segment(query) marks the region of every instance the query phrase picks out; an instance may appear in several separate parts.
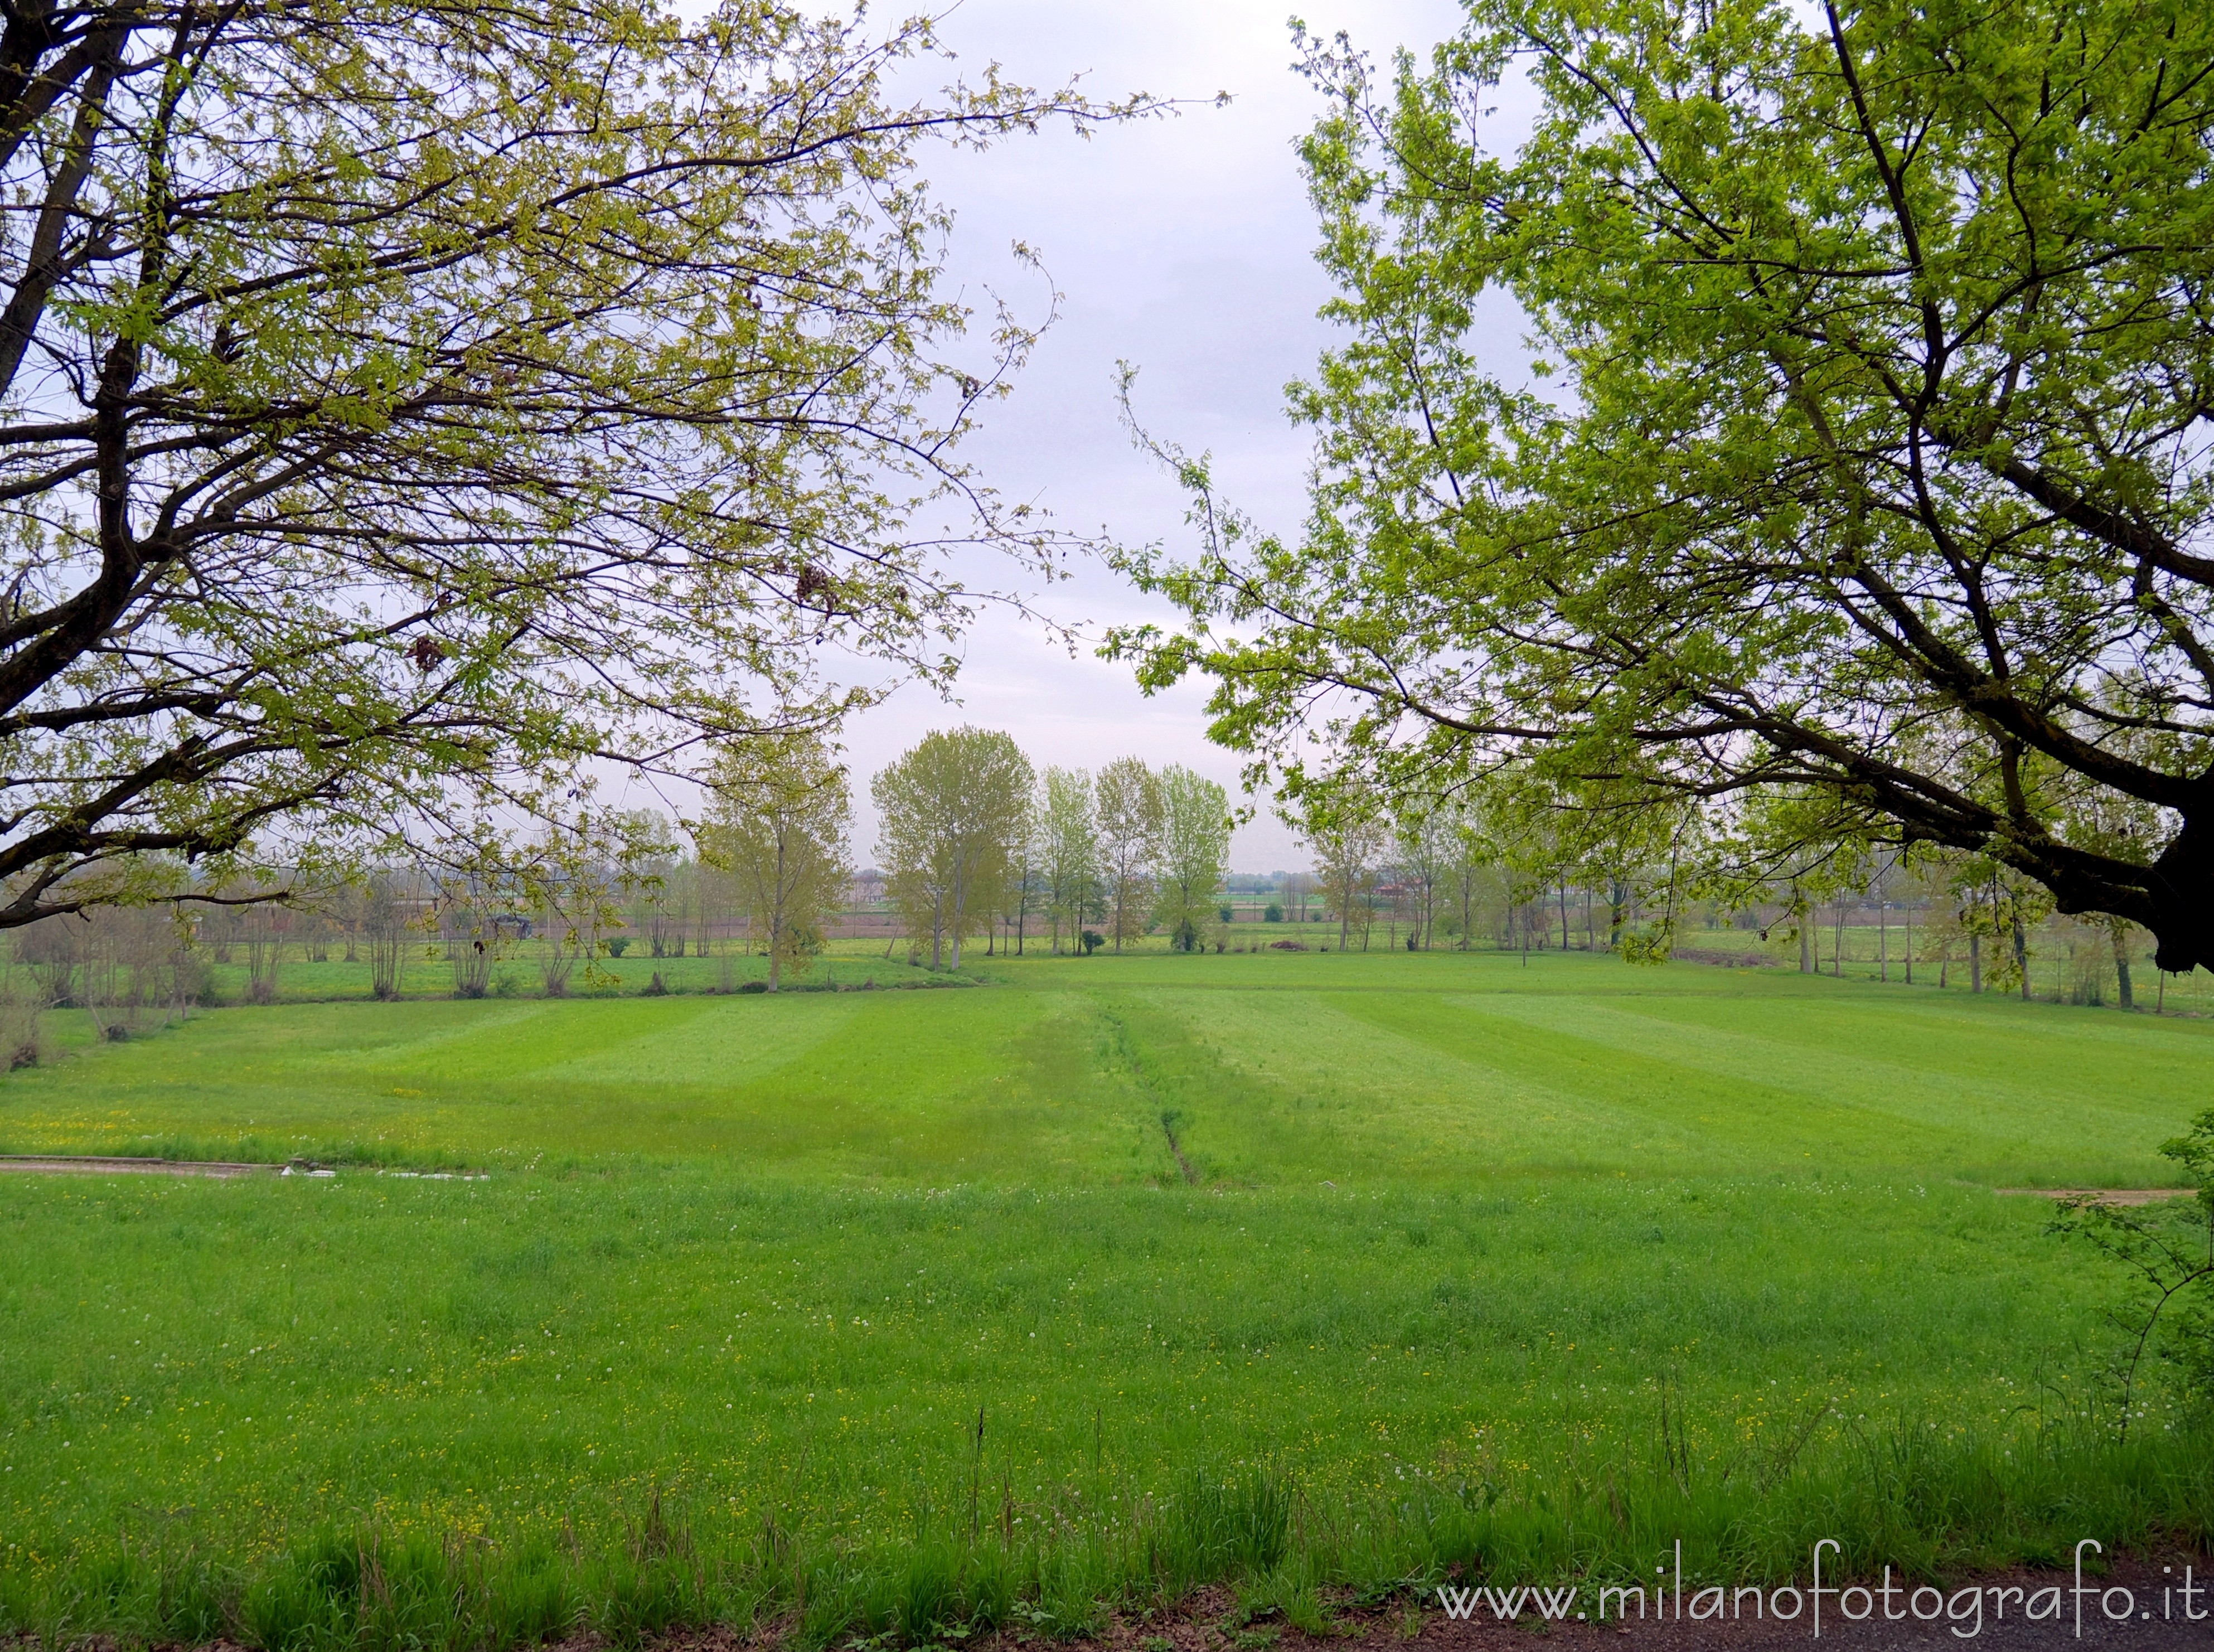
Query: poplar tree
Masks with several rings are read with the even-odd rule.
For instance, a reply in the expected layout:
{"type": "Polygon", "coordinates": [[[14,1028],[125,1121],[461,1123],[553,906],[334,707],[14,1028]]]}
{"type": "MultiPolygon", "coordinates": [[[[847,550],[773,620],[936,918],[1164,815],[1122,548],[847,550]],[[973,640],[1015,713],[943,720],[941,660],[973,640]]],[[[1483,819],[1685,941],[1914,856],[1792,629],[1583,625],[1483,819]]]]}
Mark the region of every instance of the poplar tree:
{"type": "Polygon", "coordinates": [[[1171,947],[1186,951],[1199,950],[1204,936],[1220,923],[1215,900],[1226,872],[1232,821],[1226,793],[1221,786],[1183,766],[1171,765],[1159,774],[1162,822],[1155,875],[1157,885],[1157,918],[1170,933],[1171,947]]]}
{"type": "Polygon", "coordinates": [[[1118,758],[1102,768],[1096,780],[1097,817],[1110,936],[1117,951],[1142,935],[1151,917],[1153,865],[1158,854],[1163,829],[1164,805],[1161,781],[1138,757],[1118,758]]]}
{"type": "Polygon", "coordinates": [[[768,954],[768,990],[778,991],[786,973],[804,974],[822,948],[825,920],[843,904],[852,874],[846,847],[851,811],[847,773],[827,738],[814,731],[795,731],[731,743],[722,750],[708,777],[709,811],[695,833],[702,861],[731,876],[737,903],[768,954]]]}
{"type": "Polygon", "coordinates": [[[1039,858],[1047,878],[1049,915],[1054,925],[1054,951],[1060,951],[1064,927],[1073,948],[1080,951],[1085,924],[1098,909],[1100,878],[1100,844],[1092,777],[1083,769],[1049,767],[1044,771],[1037,818],[1039,858]]]}
{"type": "Polygon", "coordinates": [[[1390,831],[1385,822],[1358,799],[1312,811],[1301,825],[1314,856],[1326,914],[1339,920],[1339,951],[1345,951],[1356,927],[1365,951],[1373,909],[1377,865],[1390,843],[1390,831]]]}
{"type": "Polygon", "coordinates": [[[1004,883],[1013,872],[1020,847],[1031,829],[1034,773],[1029,761],[1006,733],[968,726],[949,731],[933,731],[875,777],[872,791],[881,825],[877,853],[912,939],[928,933],[933,968],[959,965],[963,937],[982,929],[1000,905],[1004,883]]]}

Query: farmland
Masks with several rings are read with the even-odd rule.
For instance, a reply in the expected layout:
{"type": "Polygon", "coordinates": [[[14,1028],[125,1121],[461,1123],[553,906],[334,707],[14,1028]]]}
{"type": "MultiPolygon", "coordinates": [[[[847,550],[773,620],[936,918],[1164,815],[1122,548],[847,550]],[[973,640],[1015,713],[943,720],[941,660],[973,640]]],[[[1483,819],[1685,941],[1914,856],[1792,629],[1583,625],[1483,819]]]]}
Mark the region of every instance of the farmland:
{"type": "MultiPolygon", "coordinates": [[[[1671,1537],[1714,1576],[1788,1573],[1813,1533],[1919,1570],[2058,1555],[2075,1537],[2204,1536],[2214,1507],[2201,1426],[2156,1395],[2123,1446],[2097,1411],[2112,1279],[2045,1233],[2047,1202],[2005,1189],[2171,1184],[2156,1147],[2205,1104],[2209,1025],[1815,977],[1563,955],[1254,954],[971,961],[990,984],[957,989],[285,1004],[227,1009],[0,1082],[0,1150],[327,1161],[336,1174],[221,1183],[114,1176],[1,1178],[0,1612],[20,1626],[313,1641],[367,1608],[328,1558],[385,1544],[452,1635],[454,1569],[474,1567],[469,1635],[523,1639],[587,1618],[608,1628],[796,1608],[813,1639],[1033,1611],[1067,1629],[1143,1587],[1230,1573],[1311,1614],[1321,1584],[1373,1588],[1459,1557],[1576,1576],[1641,1566],[1671,1537]]],[[[908,972],[835,960],[847,986],[908,972]]]]}

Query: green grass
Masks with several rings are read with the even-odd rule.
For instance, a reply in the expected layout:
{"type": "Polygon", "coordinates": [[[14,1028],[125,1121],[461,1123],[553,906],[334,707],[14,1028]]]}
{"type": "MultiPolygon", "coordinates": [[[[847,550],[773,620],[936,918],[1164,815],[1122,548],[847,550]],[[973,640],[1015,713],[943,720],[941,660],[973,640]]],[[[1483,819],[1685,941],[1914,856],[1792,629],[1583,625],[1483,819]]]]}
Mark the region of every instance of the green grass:
{"type": "Polygon", "coordinates": [[[229,1011],[0,1080],[0,1149],[337,1159],[337,1177],[218,1184],[119,1178],[0,1177],[0,1626],[294,1645],[505,1643],[589,1622],[619,1637],[676,1619],[794,1612],[806,1641],[1009,1621],[1064,1631],[1208,1576],[1240,1576],[1250,1606],[1313,1618],[1324,1584],[1370,1593],[1466,1561],[1508,1579],[1637,1573],[1675,1536],[1703,1576],[1788,1575],[1817,1535],[1917,1572],[2060,1556],[2075,1539],[2203,1541],[2214,1523],[2214,1454],[2203,1419],[2162,1398],[2117,1447],[2095,1403],[2112,1282],[2042,1233],[2046,1203],[1995,1188],[2168,1183],[2154,1147],[2202,1106],[2214,1025],[1802,977],[1567,956],[1269,954],[988,962],[982,990],[286,1006],[229,1011]],[[396,1179],[401,1166],[487,1170],[484,1182],[396,1179]]]}

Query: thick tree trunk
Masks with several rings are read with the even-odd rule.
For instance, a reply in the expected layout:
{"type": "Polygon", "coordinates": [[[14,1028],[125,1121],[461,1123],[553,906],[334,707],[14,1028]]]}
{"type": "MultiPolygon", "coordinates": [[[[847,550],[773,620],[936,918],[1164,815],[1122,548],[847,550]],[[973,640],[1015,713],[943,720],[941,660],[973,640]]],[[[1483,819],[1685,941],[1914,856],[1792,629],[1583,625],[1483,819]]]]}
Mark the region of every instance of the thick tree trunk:
{"type": "Polygon", "coordinates": [[[2117,971],[2119,1004],[2123,1010],[2133,1010],[2134,1005],[2130,957],[2126,942],[2128,926],[2118,923],[2111,926],[2109,930],[2113,958],[2117,971]]]}
{"type": "Polygon", "coordinates": [[[2123,913],[2151,931],[2156,938],[2155,965],[2164,972],[2186,973],[2203,964],[2214,969],[2214,841],[2210,841],[2209,810],[2205,815],[2186,817],[2181,830],[2153,864],[2146,913],[2123,913]]]}

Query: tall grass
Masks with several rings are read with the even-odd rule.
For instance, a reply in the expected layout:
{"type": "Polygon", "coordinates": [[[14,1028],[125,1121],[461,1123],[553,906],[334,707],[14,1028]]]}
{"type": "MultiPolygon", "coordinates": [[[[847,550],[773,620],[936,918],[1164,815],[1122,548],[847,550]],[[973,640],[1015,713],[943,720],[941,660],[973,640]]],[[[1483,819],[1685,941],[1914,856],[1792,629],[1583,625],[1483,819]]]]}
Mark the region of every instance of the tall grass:
{"type": "Polygon", "coordinates": [[[1442,1581],[1596,1585],[1643,1582],[1681,1541],[1686,1587],[1803,1580],[1818,1539],[1840,1540],[1845,1576],[1871,1576],[1882,1563],[1915,1582],[2016,1563],[2063,1565],[2085,1535],[2114,1549],[2172,1544],[2203,1550],[2214,1534],[2214,1431],[2202,1420],[2186,1437],[2123,1447],[2086,1424],[1939,1443],[1905,1424],[1859,1438],[1764,1485],[1718,1460],[1621,1465],[1513,1483],[1425,1484],[1361,1505],[1306,1497],[1294,1478],[1265,1466],[1188,1472],[1173,1493],[1133,1498],[1125,1514],[1101,1518],[1072,1484],[1057,1510],[1032,1508],[1027,1533],[999,1518],[972,1530],[958,1517],[927,1523],[901,1543],[860,1547],[812,1538],[766,1514],[749,1527],[732,1521],[711,1496],[651,1490],[610,1542],[585,1545],[569,1531],[492,1540],[459,1531],[400,1533],[371,1523],[324,1526],[294,1543],[243,1561],[195,1538],[84,1548],[61,1566],[0,1569],[0,1626],[55,1646],[94,1633],[138,1643],[233,1642],[272,1652],[496,1652],[591,1631],[623,1647],[674,1626],[774,1627],[802,1649],[856,1643],[934,1647],[1005,1626],[1066,1640],[1098,1632],[1111,1614],[1172,1611],[1202,1585],[1232,1585],[1239,1620],[1277,1618],[1309,1633],[1328,1633],[1344,1612],[1424,1596],[1442,1581]]]}

